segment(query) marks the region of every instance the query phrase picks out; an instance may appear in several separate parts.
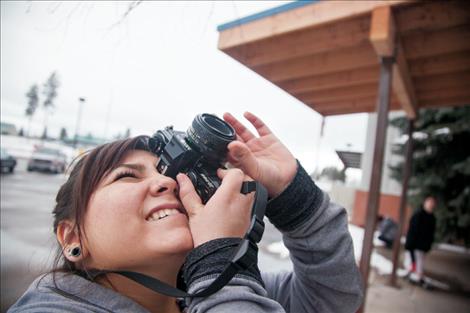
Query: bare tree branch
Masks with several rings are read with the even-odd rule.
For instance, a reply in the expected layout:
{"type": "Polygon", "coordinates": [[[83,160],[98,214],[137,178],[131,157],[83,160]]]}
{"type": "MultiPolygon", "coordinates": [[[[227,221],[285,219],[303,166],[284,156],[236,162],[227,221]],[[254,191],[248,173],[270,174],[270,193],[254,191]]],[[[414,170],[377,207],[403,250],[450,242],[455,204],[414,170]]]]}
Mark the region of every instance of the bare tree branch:
{"type": "Polygon", "coordinates": [[[144,1],[142,0],[138,0],[130,2],[127,9],[124,13],[120,18],[118,18],[120,19],[110,26],[108,30],[111,30],[118,26],[122,24],[132,11],[137,7],[144,1]]]}

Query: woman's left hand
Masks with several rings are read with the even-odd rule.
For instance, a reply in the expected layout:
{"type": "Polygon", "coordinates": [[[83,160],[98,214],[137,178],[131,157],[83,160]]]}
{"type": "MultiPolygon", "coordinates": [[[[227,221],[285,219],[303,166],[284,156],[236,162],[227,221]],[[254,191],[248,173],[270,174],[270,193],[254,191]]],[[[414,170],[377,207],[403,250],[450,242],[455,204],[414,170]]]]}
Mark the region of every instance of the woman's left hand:
{"type": "Polygon", "coordinates": [[[276,197],[286,188],[293,179],[297,171],[297,163],[293,155],[260,119],[250,112],[245,112],[244,116],[255,128],[260,136],[258,137],[251,133],[245,126],[229,113],[224,114],[224,120],[230,124],[235,129],[238,141],[231,142],[228,146],[229,153],[228,158],[230,163],[239,168],[245,173],[262,184],[267,188],[270,197],[276,197]]]}

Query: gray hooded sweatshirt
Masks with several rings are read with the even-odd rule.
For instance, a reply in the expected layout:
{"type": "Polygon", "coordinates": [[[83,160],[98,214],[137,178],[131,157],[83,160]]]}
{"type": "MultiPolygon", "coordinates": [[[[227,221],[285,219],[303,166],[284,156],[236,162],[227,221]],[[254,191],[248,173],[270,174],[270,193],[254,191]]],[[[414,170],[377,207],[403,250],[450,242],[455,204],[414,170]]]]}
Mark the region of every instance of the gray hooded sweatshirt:
{"type": "MultiPolygon", "coordinates": [[[[181,303],[182,312],[201,313],[267,312],[272,313],[312,313],[316,312],[329,313],[355,312],[362,302],[362,283],[354,259],[352,241],[347,228],[347,216],[344,208],[330,202],[329,197],[318,188],[299,164],[295,178],[282,194],[269,202],[265,214],[275,226],[282,232],[284,244],[288,248],[293,265],[293,271],[277,273],[260,273],[256,266],[236,275],[224,288],[209,297],[189,299],[181,303]]],[[[130,312],[143,313],[148,311],[137,303],[121,294],[74,274],[56,274],[55,283],[51,273],[37,279],[17,302],[7,312],[130,312]]],[[[240,239],[234,238],[223,238],[211,241],[196,248],[190,253],[182,269],[182,276],[189,292],[194,293],[207,287],[224,269],[240,239]]]]}

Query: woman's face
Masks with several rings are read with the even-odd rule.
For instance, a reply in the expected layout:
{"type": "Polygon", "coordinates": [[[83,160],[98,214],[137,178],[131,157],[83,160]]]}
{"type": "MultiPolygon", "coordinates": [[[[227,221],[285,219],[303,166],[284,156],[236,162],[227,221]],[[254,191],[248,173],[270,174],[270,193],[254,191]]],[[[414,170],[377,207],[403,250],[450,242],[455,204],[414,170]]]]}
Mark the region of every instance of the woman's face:
{"type": "Polygon", "coordinates": [[[119,166],[104,177],[92,195],[90,199],[84,221],[85,230],[84,245],[87,251],[86,266],[95,268],[131,270],[146,273],[168,271],[173,267],[177,270],[182,263],[186,254],[194,246],[188,223],[188,219],[176,194],[178,186],[174,180],[158,173],[156,169],[158,158],[149,152],[134,149],[125,156],[119,166]]]}

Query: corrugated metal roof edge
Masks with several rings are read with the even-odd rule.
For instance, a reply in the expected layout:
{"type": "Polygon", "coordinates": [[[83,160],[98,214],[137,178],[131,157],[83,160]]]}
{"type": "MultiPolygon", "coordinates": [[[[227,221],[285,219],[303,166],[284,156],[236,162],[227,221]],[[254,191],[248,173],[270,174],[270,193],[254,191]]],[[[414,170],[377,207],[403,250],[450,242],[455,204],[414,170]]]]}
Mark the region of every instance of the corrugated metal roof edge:
{"type": "Polygon", "coordinates": [[[298,0],[293,2],[285,4],[281,6],[273,8],[254,14],[220,25],[217,27],[217,31],[221,32],[222,31],[238,26],[257,20],[270,16],[284,12],[294,9],[321,1],[322,0],[298,0]]]}

